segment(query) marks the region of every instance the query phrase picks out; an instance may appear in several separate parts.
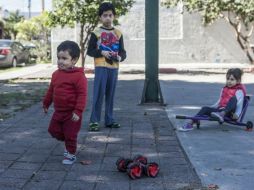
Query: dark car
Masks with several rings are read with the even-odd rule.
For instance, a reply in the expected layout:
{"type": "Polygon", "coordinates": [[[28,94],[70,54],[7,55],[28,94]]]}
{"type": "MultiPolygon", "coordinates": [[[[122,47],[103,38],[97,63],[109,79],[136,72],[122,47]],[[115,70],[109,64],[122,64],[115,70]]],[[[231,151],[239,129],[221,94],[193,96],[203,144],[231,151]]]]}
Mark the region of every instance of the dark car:
{"type": "Polygon", "coordinates": [[[27,48],[24,46],[19,42],[12,40],[0,40],[0,67],[6,67],[11,66],[16,67],[17,65],[26,64],[30,63],[30,59],[31,59],[29,48],[27,48]]]}

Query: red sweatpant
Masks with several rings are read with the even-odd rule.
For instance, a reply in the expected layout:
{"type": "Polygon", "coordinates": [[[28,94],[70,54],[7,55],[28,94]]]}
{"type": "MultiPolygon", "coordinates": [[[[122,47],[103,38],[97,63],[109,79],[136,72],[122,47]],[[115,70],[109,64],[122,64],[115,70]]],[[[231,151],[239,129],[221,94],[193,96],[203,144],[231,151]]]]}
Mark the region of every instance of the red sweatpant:
{"type": "Polygon", "coordinates": [[[76,153],[77,145],[77,140],[78,132],[80,131],[81,125],[82,117],[77,121],[71,121],[72,113],[68,112],[55,112],[52,117],[48,130],[48,131],[54,139],[55,138],[60,141],[64,141],[66,149],[69,153],[74,154],[76,153]]]}

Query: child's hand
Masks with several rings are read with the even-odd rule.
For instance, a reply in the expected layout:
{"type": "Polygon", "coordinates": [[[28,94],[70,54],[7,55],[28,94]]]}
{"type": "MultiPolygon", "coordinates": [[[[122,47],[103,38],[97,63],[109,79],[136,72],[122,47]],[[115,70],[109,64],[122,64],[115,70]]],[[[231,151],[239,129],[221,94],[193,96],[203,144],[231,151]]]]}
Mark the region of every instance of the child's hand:
{"type": "Polygon", "coordinates": [[[238,115],[237,115],[234,113],[233,112],[232,118],[233,120],[237,120],[239,118],[238,115]]]}
{"type": "Polygon", "coordinates": [[[78,121],[80,118],[77,114],[73,113],[72,117],[72,121],[78,121]]]}
{"type": "Polygon", "coordinates": [[[44,107],[43,106],[43,110],[46,115],[48,113],[48,109],[44,107]]]}
{"type": "Polygon", "coordinates": [[[111,56],[109,51],[101,51],[101,54],[105,57],[109,59],[110,57],[111,56]]]}
{"type": "Polygon", "coordinates": [[[121,60],[121,58],[118,54],[117,57],[118,62],[122,61],[121,60]]]}

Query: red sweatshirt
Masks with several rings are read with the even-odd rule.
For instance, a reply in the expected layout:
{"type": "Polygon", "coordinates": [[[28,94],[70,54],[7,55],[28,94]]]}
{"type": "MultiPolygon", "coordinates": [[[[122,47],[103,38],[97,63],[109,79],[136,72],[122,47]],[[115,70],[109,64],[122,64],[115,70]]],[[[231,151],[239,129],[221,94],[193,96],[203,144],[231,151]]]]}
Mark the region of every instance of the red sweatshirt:
{"type": "Polygon", "coordinates": [[[44,98],[43,103],[43,107],[48,108],[53,101],[54,107],[56,112],[73,112],[77,114],[80,117],[86,105],[87,93],[87,80],[84,74],[84,70],[85,69],[76,67],[72,69],[67,71],[63,70],[58,70],[53,73],[52,76],[51,82],[48,90],[44,98]]]}

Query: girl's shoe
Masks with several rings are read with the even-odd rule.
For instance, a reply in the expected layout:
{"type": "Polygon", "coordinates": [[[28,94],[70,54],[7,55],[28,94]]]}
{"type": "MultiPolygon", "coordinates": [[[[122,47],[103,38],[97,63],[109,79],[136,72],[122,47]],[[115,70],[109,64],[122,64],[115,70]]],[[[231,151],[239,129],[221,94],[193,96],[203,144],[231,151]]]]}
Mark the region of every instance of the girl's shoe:
{"type": "Polygon", "coordinates": [[[193,124],[191,123],[187,123],[185,124],[177,130],[184,132],[188,131],[193,130],[193,124]]]}
{"type": "Polygon", "coordinates": [[[61,162],[66,165],[70,165],[74,163],[76,160],[76,156],[72,154],[68,153],[67,156],[65,156],[63,161],[61,162]]]}
{"type": "Polygon", "coordinates": [[[97,122],[91,122],[89,125],[89,131],[99,131],[100,130],[99,125],[97,122]]]}

